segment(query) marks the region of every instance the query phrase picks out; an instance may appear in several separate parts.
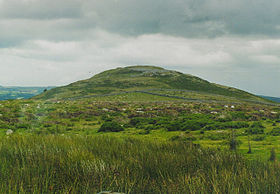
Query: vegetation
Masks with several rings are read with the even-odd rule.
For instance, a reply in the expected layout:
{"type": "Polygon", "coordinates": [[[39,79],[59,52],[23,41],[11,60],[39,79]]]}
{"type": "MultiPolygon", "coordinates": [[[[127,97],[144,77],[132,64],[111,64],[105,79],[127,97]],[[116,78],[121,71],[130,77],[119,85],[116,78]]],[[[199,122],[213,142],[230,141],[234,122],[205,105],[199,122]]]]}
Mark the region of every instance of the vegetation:
{"type": "Polygon", "coordinates": [[[103,124],[102,125],[98,131],[99,132],[119,132],[124,130],[124,129],[121,125],[117,123],[112,121],[107,121],[109,122],[106,122],[103,124]]]}
{"type": "Polygon", "coordinates": [[[233,152],[221,151],[214,149],[204,149],[194,144],[174,141],[162,141],[164,142],[142,140],[133,138],[115,138],[110,136],[88,137],[70,136],[66,137],[50,135],[30,135],[26,136],[13,136],[9,138],[5,138],[1,141],[0,154],[1,160],[0,189],[1,193],[97,193],[101,191],[111,191],[129,193],[251,193],[278,193],[280,182],[279,177],[280,171],[278,162],[262,162],[256,161],[252,162],[233,152]]]}
{"type": "Polygon", "coordinates": [[[129,193],[275,193],[279,191],[280,139],[280,105],[238,90],[215,85],[195,77],[154,67],[138,67],[121,68],[104,72],[88,80],[75,83],[65,87],[47,90],[37,97],[30,99],[0,101],[0,193],[97,193],[103,191],[111,191],[129,193]],[[194,91],[187,90],[193,88],[179,89],[185,84],[198,90],[194,91]],[[161,88],[153,89],[158,83],[161,88]]]}

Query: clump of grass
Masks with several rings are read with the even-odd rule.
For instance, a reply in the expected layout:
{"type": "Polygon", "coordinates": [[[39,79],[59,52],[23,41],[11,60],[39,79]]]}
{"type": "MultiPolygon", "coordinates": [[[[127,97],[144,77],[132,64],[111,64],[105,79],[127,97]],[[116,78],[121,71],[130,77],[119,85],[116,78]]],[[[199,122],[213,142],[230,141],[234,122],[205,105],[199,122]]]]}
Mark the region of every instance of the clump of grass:
{"type": "Polygon", "coordinates": [[[3,138],[0,143],[0,193],[95,193],[106,190],[129,193],[250,193],[273,193],[279,191],[280,187],[279,175],[280,175],[279,163],[264,163],[256,161],[247,161],[241,156],[234,152],[222,151],[201,148],[189,142],[175,141],[160,142],[156,141],[131,138],[114,138],[108,135],[102,135],[93,137],[81,136],[36,135],[24,136],[13,136],[3,138]]]}

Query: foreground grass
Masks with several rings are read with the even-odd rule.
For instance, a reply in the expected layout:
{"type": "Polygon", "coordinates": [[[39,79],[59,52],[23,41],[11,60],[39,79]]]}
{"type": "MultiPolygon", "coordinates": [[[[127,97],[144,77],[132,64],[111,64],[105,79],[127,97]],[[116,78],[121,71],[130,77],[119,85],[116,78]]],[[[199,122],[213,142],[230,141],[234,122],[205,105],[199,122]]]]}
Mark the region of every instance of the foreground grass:
{"type": "Polygon", "coordinates": [[[95,193],[106,190],[130,193],[250,193],[272,193],[280,191],[280,171],[278,163],[263,163],[255,161],[248,161],[236,153],[200,148],[192,144],[180,142],[155,142],[130,138],[116,138],[108,136],[89,137],[77,136],[39,136],[32,135],[28,136],[13,136],[1,139],[0,148],[0,193],[95,193]]]}

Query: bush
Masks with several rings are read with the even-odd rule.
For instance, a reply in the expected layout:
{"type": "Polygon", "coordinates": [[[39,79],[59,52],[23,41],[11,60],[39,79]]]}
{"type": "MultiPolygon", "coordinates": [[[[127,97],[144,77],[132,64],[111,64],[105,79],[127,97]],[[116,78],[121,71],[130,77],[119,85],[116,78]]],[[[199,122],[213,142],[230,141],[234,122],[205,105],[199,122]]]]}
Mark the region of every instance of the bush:
{"type": "Polygon", "coordinates": [[[174,121],[170,123],[168,123],[170,124],[166,126],[166,129],[169,131],[177,131],[181,130],[181,126],[179,122],[178,121],[174,121]]]}
{"type": "Polygon", "coordinates": [[[254,141],[262,141],[266,138],[265,137],[264,135],[259,135],[255,136],[251,139],[254,141]]]}
{"type": "Polygon", "coordinates": [[[264,126],[259,122],[253,122],[255,123],[251,124],[250,128],[246,129],[245,131],[246,133],[251,135],[258,134],[264,134],[264,126]]]}
{"type": "Polygon", "coordinates": [[[247,120],[249,117],[243,112],[232,112],[231,115],[233,120],[247,120]]]}
{"type": "Polygon", "coordinates": [[[234,151],[238,148],[236,147],[239,147],[242,142],[241,141],[236,139],[236,137],[232,134],[229,138],[227,142],[228,146],[229,144],[229,149],[231,150],[235,150],[234,151]]]}
{"type": "Polygon", "coordinates": [[[250,128],[260,128],[264,129],[265,128],[262,124],[261,122],[253,122],[255,123],[251,124],[250,128]]]}
{"type": "Polygon", "coordinates": [[[107,121],[109,122],[106,122],[102,125],[98,131],[99,132],[119,132],[124,130],[124,129],[121,125],[116,122],[112,121],[107,121]]]}
{"type": "Polygon", "coordinates": [[[273,128],[271,132],[269,134],[273,136],[279,136],[280,134],[280,129],[278,126],[277,128],[273,128]]]}
{"type": "Polygon", "coordinates": [[[264,129],[260,128],[251,128],[251,127],[247,129],[246,128],[245,133],[248,134],[252,135],[257,134],[264,134],[264,129]]]}
{"type": "Polygon", "coordinates": [[[204,127],[204,130],[209,130],[226,129],[237,129],[250,127],[248,126],[250,125],[246,122],[217,122],[212,124],[211,124],[204,127]]]}
{"type": "Polygon", "coordinates": [[[173,136],[169,139],[172,141],[176,141],[189,142],[197,140],[196,139],[194,136],[190,135],[187,136],[183,135],[175,135],[177,136],[173,136]]]}
{"type": "Polygon", "coordinates": [[[208,139],[216,141],[217,140],[223,140],[227,139],[229,134],[225,133],[219,133],[215,134],[210,134],[205,137],[208,138],[208,139]]]}

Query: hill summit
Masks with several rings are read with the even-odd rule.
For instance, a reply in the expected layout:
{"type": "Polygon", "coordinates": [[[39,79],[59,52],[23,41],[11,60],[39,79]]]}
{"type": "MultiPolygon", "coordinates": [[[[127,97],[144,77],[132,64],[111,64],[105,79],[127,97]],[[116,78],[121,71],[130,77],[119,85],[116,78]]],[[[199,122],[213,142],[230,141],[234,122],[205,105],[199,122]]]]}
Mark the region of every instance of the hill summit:
{"type": "Polygon", "coordinates": [[[94,76],[92,78],[76,82],[66,86],[55,88],[35,97],[38,99],[62,99],[82,97],[93,95],[106,95],[115,94],[123,92],[144,91],[161,90],[171,91],[169,90],[180,91],[188,91],[201,92],[242,99],[266,101],[264,99],[244,91],[229,87],[219,85],[209,82],[198,77],[176,71],[168,70],[160,67],[152,66],[128,66],[130,67],[118,68],[105,71],[94,76]]]}

